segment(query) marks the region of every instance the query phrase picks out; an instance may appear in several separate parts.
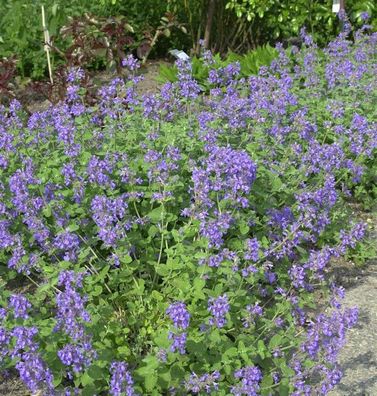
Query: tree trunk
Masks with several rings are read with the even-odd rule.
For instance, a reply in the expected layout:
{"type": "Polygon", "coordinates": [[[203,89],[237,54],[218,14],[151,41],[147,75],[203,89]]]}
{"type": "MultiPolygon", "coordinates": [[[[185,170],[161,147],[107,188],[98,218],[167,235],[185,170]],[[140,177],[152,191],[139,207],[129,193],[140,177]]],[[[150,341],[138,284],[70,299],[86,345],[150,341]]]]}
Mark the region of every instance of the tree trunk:
{"type": "Polygon", "coordinates": [[[216,4],[219,0],[209,0],[207,12],[207,17],[205,29],[204,38],[204,43],[203,45],[205,49],[209,49],[210,38],[213,22],[213,18],[215,10],[216,4]]]}
{"type": "Polygon", "coordinates": [[[345,0],[340,0],[340,7],[339,12],[341,16],[340,21],[340,25],[341,31],[344,31],[345,23],[346,14],[345,7],[345,0]]]}

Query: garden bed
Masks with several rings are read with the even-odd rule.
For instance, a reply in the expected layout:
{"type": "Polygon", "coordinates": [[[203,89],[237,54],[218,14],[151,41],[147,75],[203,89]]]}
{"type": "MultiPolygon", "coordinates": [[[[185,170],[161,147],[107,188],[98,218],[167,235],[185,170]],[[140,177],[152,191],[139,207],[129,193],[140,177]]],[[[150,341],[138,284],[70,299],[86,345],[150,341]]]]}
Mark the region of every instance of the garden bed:
{"type": "Polygon", "coordinates": [[[343,308],[344,289],[331,281],[340,278],[339,262],[366,261],[370,256],[363,241],[366,228],[348,203],[351,196],[367,205],[374,201],[376,173],[375,71],[377,34],[369,34],[366,28],[351,35],[351,26],[345,25],[345,31],[324,50],[320,50],[306,32],[302,31],[303,48],[277,49],[279,58],[247,79],[240,77],[240,64],[217,65],[209,52],[203,54],[209,70],[205,96],[201,85],[194,79],[189,61],[177,61],[178,80],[150,93],[150,86],[139,89],[138,63],[131,55],[122,61],[129,77],[116,79],[100,87],[95,104],[87,102],[83,69],[71,69],[68,73],[65,100],[45,110],[26,115],[16,101],[1,112],[1,276],[4,287],[0,295],[1,340],[0,352],[5,370],[14,367],[32,392],[46,394],[150,394],[277,395],[328,394],[342,378],[336,359],[346,340],[346,332],[357,323],[357,309],[350,305],[343,308]]]}

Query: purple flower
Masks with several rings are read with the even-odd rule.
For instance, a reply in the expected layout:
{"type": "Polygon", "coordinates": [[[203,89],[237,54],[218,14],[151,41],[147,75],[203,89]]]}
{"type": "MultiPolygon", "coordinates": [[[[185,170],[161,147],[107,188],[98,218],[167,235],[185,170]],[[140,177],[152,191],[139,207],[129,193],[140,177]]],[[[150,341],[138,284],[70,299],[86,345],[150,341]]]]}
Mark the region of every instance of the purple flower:
{"type": "MultiPolygon", "coordinates": [[[[58,350],[57,354],[62,363],[72,369],[74,373],[78,373],[83,371],[90,366],[93,360],[97,356],[92,346],[91,342],[85,340],[85,341],[72,344],[66,344],[62,349],[58,350]]],[[[71,377],[71,372],[68,370],[68,376],[71,377]]]]}
{"type": "Polygon", "coordinates": [[[208,246],[211,247],[220,248],[223,244],[223,238],[226,233],[230,227],[233,221],[232,216],[228,213],[223,213],[217,217],[219,218],[214,219],[210,219],[201,222],[200,227],[201,235],[208,239],[208,246]]]}
{"type": "Polygon", "coordinates": [[[134,55],[130,54],[126,57],[127,58],[122,59],[122,66],[129,69],[130,71],[134,71],[141,67],[137,59],[132,56],[134,55]]]}
{"type": "Polygon", "coordinates": [[[359,223],[355,225],[354,225],[350,231],[346,232],[345,230],[341,230],[340,233],[340,239],[341,241],[338,250],[340,254],[345,254],[347,248],[355,248],[357,242],[361,240],[364,236],[366,231],[366,224],[364,223],[359,223]]]}
{"type": "Polygon", "coordinates": [[[276,282],[277,278],[276,273],[275,273],[271,271],[267,270],[265,273],[265,277],[267,281],[271,284],[275,282],[276,282]]]}
{"type": "Polygon", "coordinates": [[[130,373],[128,367],[127,363],[123,362],[113,362],[110,368],[111,376],[109,394],[113,396],[120,396],[124,395],[129,396],[136,396],[133,386],[134,382],[130,373]]]}
{"type": "Polygon", "coordinates": [[[251,260],[255,262],[257,262],[259,258],[259,245],[260,247],[258,240],[255,238],[251,239],[247,239],[246,241],[247,245],[247,249],[244,255],[245,260],[251,260]]]}
{"type": "Polygon", "coordinates": [[[2,363],[4,358],[9,354],[11,338],[11,335],[8,330],[1,326],[0,327],[0,363],[2,363]]]}
{"type": "Polygon", "coordinates": [[[288,272],[290,277],[292,281],[293,286],[296,288],[305,288],[306,286],[306,282],[305,280],[306,276],[306,272],[304,267],[300,266],[294,264],[288,272]]]}
{"type": "Polygon", "coordinates": [[[12,295],[9,300],[9,309],[13,309],[14,317],[16,318],[20,318],[25,319],[29,318],[27,311],[32,307],[29,301],[22,295],[12,295]]]}
{"type": "Polygon", "coordinates": [[[282,208],[284,209],[278,210],[273,210],[269,211],[270,219],[268,223],[272,226],[277,227],[283,229],[287,228],[290,224],[292,224],[295,219],[291,208],[287,207],[282,208]]]}
{"type": "Polygon", "coordinates": [[[247,305],[246,310],[249,314],[243,320],[243,324],[245,328],[249,328],[251,325],[255,324],[255,319],[263,315],[263,309],[259,304],[259,302],[256,302],[253,306],[249,305],[247,305]]]}
{"type": "Polygon", "coordinates": [[[22,354],[20,361],[16,365],[16,369],[18,370],[20,378],[33,394],[41,390],[43,391],[43,395],[55,395],[54,388],[53,380],[53,376],[50,370],[37,352],[27,352],[22,354]]]}
{"type": "Polygon", "coordinates": [[[185,381],[185,387],[186,391],[191,392],[194,394],[199,394],[200,392],[204,392],[210,395],[212,391],[218,391],[218,382],[220,378],[220,374],[218,371],[214,371],[214,372],[210,374],[206,373],[199,377],[196,373],[192,373],[187,381],[185,381]]]}
{"type": "Polygon", "coordinates": [[[177,74],[178,80],[178,84],[180,91],[181,96],[186,99],[195,99],[198,95],[200,93],[201,89],[196,80],[192,76],[192,66],[190,61],[176,60],[176,64],[178,72],[177,74]]]}
{"type": "Polygon", "coordinates": [[[77,258],[80,242],[79,238],[76,234],[66,231],[57,235],[54,240],[54,247],[64,252],[63,259],[67,261],[71,261],[74,262],[77,258]]]}
{"type": "Polygon", "coordinates": [[[216,298],[210,298],[208,302],[208,309],[212,316],[209,321],[210,325],[220,328],[224,327],[226,323],[225,315],[229,312],[230,307],[227,296],[223,295],[216,298]]]}
{"type": "Polygon", "coordinates": [[[16,326],[11,332],[11,336],[15,337],[15,344],[11,352],[11,357],[21,357],[23,352],[36,352],[38,348],[38,344],[32,339],[39,333],[36,327],[29,328],[22,326],[16,326]]]}
{"type": "Polygon", "coordinates": [[[322,355],[329,363],[335,363],[339,352],[341,348],[345,343],[346,330],[351,328],[357,323],[358,313],[357,309],[348,309],[342,312],[339,305],[336,306],[339,307],[329,315],[319,314],[314,322],[309,325],[309,329],[307,333],[307,337],[305,341],[302,345],[302,350],[306,352],[311,359],[318,359],[319,355],[322,355]]]}
{"type": "Polygon", "coordinates": [[[173,340],[173,342],[170,348],[171,352],[174,352],[179,351],[180,354],[185,354],[186,352],[185,348],[186,346],[187,337],[187,333],[185,332],[178,334],[172,333],[174,332],[169,332],[168,338],[172,340],[173,340]]]}
{"type": "Polygon", "coordinates": [[[190,318],[190,314],[187,310],[186,305],[182,302],[176,302],[172,304],[171,304],[166,311],[170,318],[173,322],[174,326],[178,329],[187,329],[189,325],[190,318]]]}
{"type": "Polygon", "coordinates": [[[128,205],[126,201],[126,196],[122,195],[115,198],[109,198],[105,196],[97,196],[92,199],[91,207],[93,214],[93,219],[99,229],[98,233],[98,237],[103,241],[105,245],[115,247],[118,241],[125,236],[127,231],[131,228],[131,224],[126,219],[128,205]]]}
{"type": "Polygon", "coordinates": [[[231,393],[236,396],[240,396],[244,395],[251,396],[257,396],[260,388],[260,383],[263,377],[261,370],[257,367],[250,366],[237,370],[234,374],[235,378],[239,379],[241,382],[240,384],[231,388],[231,393]]]}
{"type": "Polygon", "coordinates": [[[115,186],[114,182],[111,180],[110,176],[113,172],[114,168],[113,160],[108,157],[102,160],[96,156],[92,156],[88,164],[87,169],[88,178],[91,183],[96,183],[101,186],[113,189],[115,186]]]}
{"type": "Polygon", "coordinates": [[[1,322],[6,318],[7,314],[7,310],[4,308],[0,307],[0,322],[1,322]]]}
{"type": "Polygon", "coordinates": [[[70,186],[77,177],[74,167],[75,166],[71,163],[66,163],[68,164],[63,164],[63,166],[61,172],[65,179],[65,182],[66,186],[70,186]]]}
{"type": "Polygon", "coordinates": [[[81,81],[84,78],[85,74],[84,70],[78,67],[74,68],[73,67],[69,69],[67,77],[67,82],[72,83],[81,81]]]}
{"type": "Polygon", "coordinates": [[[160,362],[165,363],[167,360],[167,352],[166,350],[161,348],[162,349],[159,349],[156,355],[157,358],[160,362]]]}
{"type": "Polygon", "coordinates": [[[367,12],[362,12],[360,15],[360,19],[364,21],[367,21],[370,17],[369,13],[367,12]]]}
{"type": "Polygon", "coordinates": [[[76,291],[76,287],[81,287],[82,285],[83,274],[76,274],[72,271],[62,271],[59,276],[58,285],[64,287],[64,291],[60,292],[56,297],[57,311],[56,318],[57,316],[57,322],[55,330],[59,330],[61,329],[75,341],[81,340],[84,336],[85,332],[84,322],[90,322],[90,317],[88,313],[85,309],[86,297],[81,297],[80,293],[76,291]]]}

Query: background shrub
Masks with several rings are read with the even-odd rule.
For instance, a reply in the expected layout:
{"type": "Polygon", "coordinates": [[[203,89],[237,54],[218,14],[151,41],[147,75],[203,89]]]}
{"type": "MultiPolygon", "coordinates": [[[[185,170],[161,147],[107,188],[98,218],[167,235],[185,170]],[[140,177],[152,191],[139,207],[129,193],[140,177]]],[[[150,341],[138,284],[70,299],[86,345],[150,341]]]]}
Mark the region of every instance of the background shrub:
{"type": "MultiPolygon", "coordinates": [[[[338,33],[339,27],[336,16],[331,10],[332,0],[315,0],[309,2],[303,0],[266,2],[257,0],[242,1],[216,0],[212,22],[209,27],[208,18],[208,11],[211,1],[203,0],[150,0],[147,7],[139,0],[115,1],[111,0],[93,1],[66,1],[50,0],[43,2],[39,0],[34,1],[22,0],[0,0],[1,13],[0,20],[0,58],[16,55],[18,59],[17,66],[22,77],[40,78],[46,75],[47,70],[46,59],[43,50],[43,36],[40,7],[44,3],[46,11],[48,28],[56,46],[64,51],[71,43],[62,38],[58,31],[67,23],[69,17],[79,17],[86,13],[94,14],[97,18],[123,16],[134,29],[135,49],[141,44],[150,41],[164,14],[168,12],[176,16],[177,20],[186,27],[188,34],[176,29],[167,37],[161,37],[152,52],[152,56],[166,56],[168,49],[177,48],[199,55],[199,40],[204,37],[206,30],[210,32],[208,44],[213,51],[225,56],[229,51],[242,53],[268,43],[274,45],[277,40],[289,41],[297,35],[300,28],[304,25],[320,45],[324,45],[338,33]]],[[[347,4],[347,12],[353,24],[360,25],[362,12],[368,12],[371,18],[371,24],[376,27],[376,7],[373,1],[368,0],[358,1],[349,0],[347,4]]],[[[53,53],[54,69],[64,60],[57,53],[53,53]]],[[[104,67],[103,63],[99,62],[96,67],[104,67]]]]}

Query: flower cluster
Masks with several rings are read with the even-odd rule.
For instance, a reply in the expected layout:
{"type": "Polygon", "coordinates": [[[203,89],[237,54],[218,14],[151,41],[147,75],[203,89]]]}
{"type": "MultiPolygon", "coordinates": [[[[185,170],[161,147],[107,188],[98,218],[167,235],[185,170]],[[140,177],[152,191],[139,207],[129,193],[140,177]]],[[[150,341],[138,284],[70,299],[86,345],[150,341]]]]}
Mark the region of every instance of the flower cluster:
{"type": "Polygon", "coordinates": [[[208,302],[208,309],[212,316],[209,321],[210,325],[217,326],[215,327],[221,328],[225,326],[226,320],[225,316],[229,312],[230,306],[227,295],[223,295],[216,298],[211,298],[208,302]]]}
{"type": "Polygon", "coordinates": [[[229,147],[224,148],[216,146],[209,147],[208,158],[201,162],[201,166],[193,169],[192,177],[194,185],[193,190],[193,195],[194,203],[191,208],[184,211],[184,214],[192,215],[201,220],[201,234],[208,239],[209,247],[220,248],[223,243],[223,238],[231,226],[234,218],[229,210],[237,208],[247,208],[249,204],[246,197],[250,190],[256,176],[256,166],[247,153],[243,151],[235,150],[229,147]]]}
{"type": "Polygon", "coordinates": [[[31,308],[31,304],[30,303],[26,298],[25,296],[21,295],[12,295],[9,300],[9,305],[8,307],[13,310],[14,317],[17,318],[27,319],[29,316],[27,312],[31,308]]]}
{"type": "MultiPolygon", "coordinates": [[[[84,322],[90,322],[90,317],[88,313],[85,309],[86,298],[81,297],[77,289],[82,287],[84,273],[77,274],[72,271],[62,271],[59,276],[58,283],[64,290],[58,294],[56,298],[57,312],[56,316],[57,322],[55,331],[63,330],[66,335],[70,337],[72,343],[66,344],[63,348],[58,351],[58,355],[63,364],[70,368],[75,372],[79,372],[90,365],[95,356],[95,352],[92,346],[91,338],[86,332],[84,322]]],[[[68,370],[68,376],[72,378],[72,373],[68,370]]]]}
{"type": "Polygon", "coordinates": [[[105,196],[98,196],[100,195],[94,197],[91,204],[91,208],[93,212],[93,219],[99,230],[98,233],[98,237],[103,241],[105,245],[115,247],[118,241],[125,235],[126,231],[130,229],[132,224],[127,218],[127,207],[126,196],[121,196],[113,199],[105,196]]]}
{"type": "Polygon", "coordinates": [[[17,361],[16,368],[19,373],[21,379],[28,388],[33,392],[42,391],[47,395],[54,395],[53,375],[38,351],[39,345],[33,338],[38,334],[38,330],[34,327],[16,326],[8,336],[8,343],[10,335],[15,340],[13,348],[10,352],[11,357],[17,357],[18,363],[17,361]]]}
{"type": "Polygon", "coordinates": [[[231,392],[233,395],[238,396],[246,395],[251,396],[257,396],[260,388],[260,383],[263,377],[261,370],[257,367],[250,366],[237,370],[234,374],[234,376],[241,381],[241,384],[236,386],[232,387],[231,392]]]}
{"type": "Polygon", "coordinates": [[[113,396],[119,396],[123,395],[130,396],[137,396],[133,388],[134,382],[130,373],[128,370],[128,365],[124,362],[113,362],[110,367],[111,375],[110,387],[109,394],[113,396]]]}
{"type": "Polygon", "coordinates": [[[187,381],[185,381],[185,389],[190,392],[194,394],[200,394],[200,392],[204,392],[210,395],[212,391],[218,390],[218,382],[221,376],[219,372],[216,371],[210,374],[206,373],[200,376],[199,377],[196,373],[192,373],[187,381]]]}
{"type": "Polygon", "coordinates": [[[187,333],[181,331],[187,329],[189,325],[190,318],[190,314],[187,310],[186,305],[182,302],[177,302],[170,305],[166,311],[172,321],[176,331],[180,331],[179,333],[173,332],[169,332],[169,339],[172,339],[172,344],[170,348],[171,351],[174,352],[178,350],[181,354],[185,354],[185,348],[187,337],[187,333]]]}

